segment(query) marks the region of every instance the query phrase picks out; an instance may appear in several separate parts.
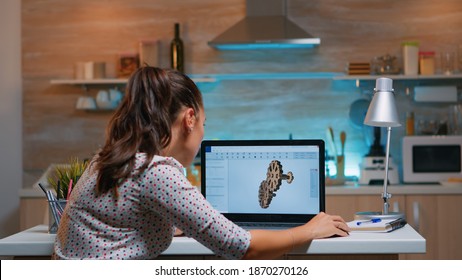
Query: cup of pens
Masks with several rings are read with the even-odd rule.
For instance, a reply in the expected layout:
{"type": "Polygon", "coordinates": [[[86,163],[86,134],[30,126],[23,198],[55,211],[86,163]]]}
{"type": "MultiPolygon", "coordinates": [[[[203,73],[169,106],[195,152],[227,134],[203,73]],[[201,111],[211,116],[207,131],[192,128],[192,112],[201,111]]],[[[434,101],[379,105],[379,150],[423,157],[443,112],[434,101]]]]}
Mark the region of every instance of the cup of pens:
{"type": "Polygon", "coordinates": [[[49,205],[50,218],[49,219],[49,233],[56,233],[62,216],[66,207],[68,201],[77,183],[87,166],[87,161],[81,161],[76,158],[72,158],[69,164],[62,164],[56,165],[54,170],[48,175],[47,179],[49,188],[40,184],[39,185],[46,197],[49,205]]]}
{"type": "Polygon", "coordinates": [[[39,182],[39,187],[41,188],[45,195],[47,199],[49,206],[49,233],[56,233],[59,223],[64,212],[64,210],[67,204],[67,200],[63,199],[58,199],[55,195],[52,190],[45,187],[40,183],[39,182]]]}

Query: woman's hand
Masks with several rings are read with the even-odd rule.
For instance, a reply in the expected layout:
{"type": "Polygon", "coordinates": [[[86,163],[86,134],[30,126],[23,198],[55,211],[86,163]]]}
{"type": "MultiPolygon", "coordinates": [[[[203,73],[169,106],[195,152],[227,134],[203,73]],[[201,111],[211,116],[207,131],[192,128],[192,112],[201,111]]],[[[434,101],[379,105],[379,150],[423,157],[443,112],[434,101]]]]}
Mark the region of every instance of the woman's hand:
{"type": "Polygon", "coordinates": [[[306,224],[293,230],[296,231],[305,232],[307,240],[324,238],[332,236],[348,236],[350,229],[341,216],[333,215],[329,215],[323,212],[321,212],[312,219],[306,224]]]}
{"type": "Polygon", "coordinates": [[[183,231],[182,231],[179,229],[175,227],[174,234],[174,236],[183,236],[184,235],[183,231]]]}
{"type": "Polygon", "coordinates": [[[339,236],[347,236],[350,229],[345,222],[340,216],[331,215],[321,212],[304,225],[289,229],[277,231],[265,230],[254,230],[250,231],[252,236],[250,245],[244,257],[246,259],[272,259],[277,258],[291,251],[295,248],[309,243],[314,239],[324,238],[336,235],[339,236]]]}

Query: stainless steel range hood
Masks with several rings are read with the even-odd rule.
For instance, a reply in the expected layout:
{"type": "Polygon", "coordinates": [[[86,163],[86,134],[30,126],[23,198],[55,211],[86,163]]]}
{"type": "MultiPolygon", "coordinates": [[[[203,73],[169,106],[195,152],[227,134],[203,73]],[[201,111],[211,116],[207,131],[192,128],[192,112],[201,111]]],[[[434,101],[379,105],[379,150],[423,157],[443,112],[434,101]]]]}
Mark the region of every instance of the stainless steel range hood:
{"type": "Polygon", "coordinates": [[[320,44],[320,39],[312,36],[294,23],[286,17],[286,0],[246,0],[246,17],[208,43],[208,45],[219,50],[238,50],[249,49],[280,48],[311,48],[320,44]]]}

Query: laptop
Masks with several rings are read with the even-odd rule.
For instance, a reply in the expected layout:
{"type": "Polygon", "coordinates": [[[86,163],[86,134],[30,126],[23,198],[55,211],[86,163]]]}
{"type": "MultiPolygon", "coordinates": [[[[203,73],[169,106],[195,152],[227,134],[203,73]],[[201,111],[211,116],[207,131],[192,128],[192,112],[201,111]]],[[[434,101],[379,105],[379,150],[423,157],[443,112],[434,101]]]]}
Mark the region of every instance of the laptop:
{"type": "Polygon", "coordinates": [[[212,206],[233,222],[247,229],[257,228],[274,229],[288,228],[304,224],[321,211],[325,211],[325,170],[324,163],[325,148],[323,140],[204,140],[201,144],[201,192],[212,206]]]}

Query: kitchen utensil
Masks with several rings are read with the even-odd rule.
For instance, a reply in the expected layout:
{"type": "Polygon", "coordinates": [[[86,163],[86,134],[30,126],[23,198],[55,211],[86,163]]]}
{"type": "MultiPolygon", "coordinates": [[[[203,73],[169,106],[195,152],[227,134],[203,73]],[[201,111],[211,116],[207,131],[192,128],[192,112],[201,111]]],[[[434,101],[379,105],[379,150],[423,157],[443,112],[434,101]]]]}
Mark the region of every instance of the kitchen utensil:
{"type": "Polygon", "coordinates": [[[341,155],[344,155],[345,147],[346,136],[346,132],[345,131],[341,131],[340,135],[341,147],[341,155]]]}
{"type": "Polygon", "coordinates": [[[334,140],[334,133],[332,127],[328,127],[326,131],[326,135],[328,144],[329,146],[330,154],[335,157],[337,154],[336,148],[334,140]]]}

